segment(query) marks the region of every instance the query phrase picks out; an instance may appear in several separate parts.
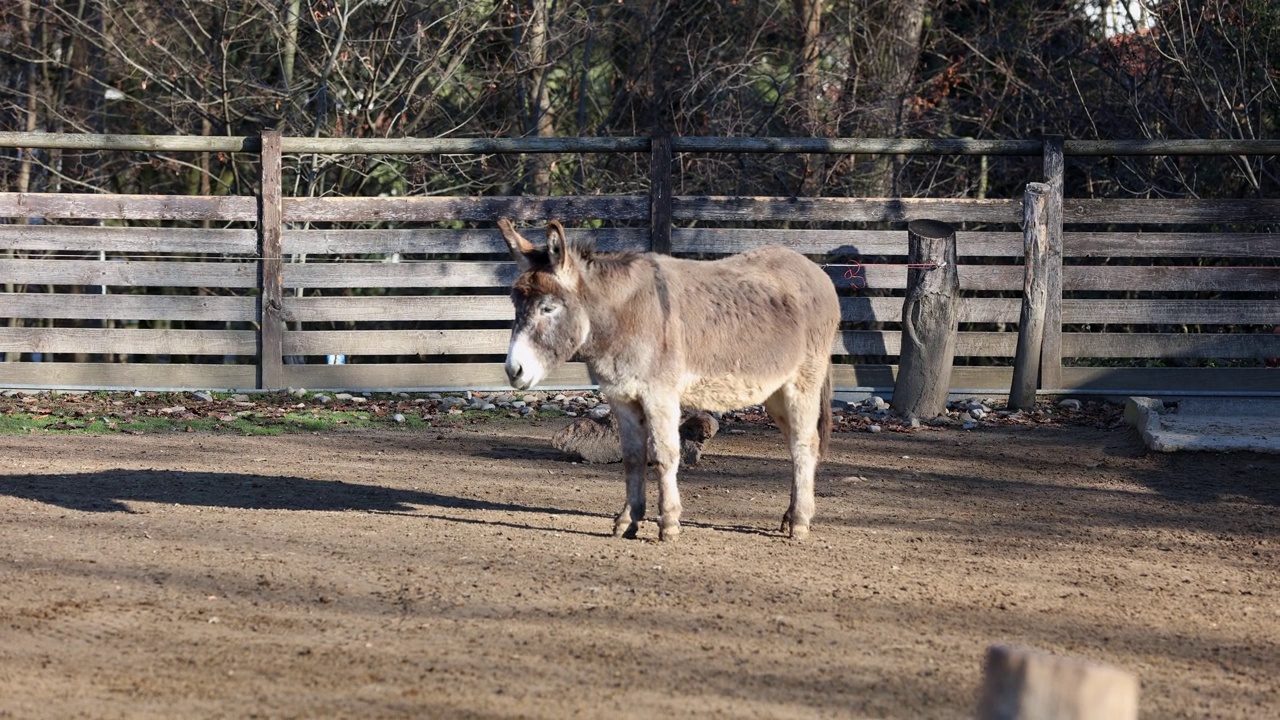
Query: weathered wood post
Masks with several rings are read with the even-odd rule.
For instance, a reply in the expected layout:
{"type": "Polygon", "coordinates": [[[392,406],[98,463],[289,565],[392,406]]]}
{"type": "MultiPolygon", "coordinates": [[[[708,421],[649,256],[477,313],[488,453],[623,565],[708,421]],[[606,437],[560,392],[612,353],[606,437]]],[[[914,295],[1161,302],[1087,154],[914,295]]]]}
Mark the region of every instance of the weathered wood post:
{"type": "Polygon", "coordinates": [[[670,254],[671,248],[673,209],[672,200],[673,184],[672,180],[673,160],[672,142],[669,134],[655,134],[651,139],[651,168],[650,207],[651,239],[650,249],[655,253],[670,254]]]}
{"type": "Polygon", "coordinates": [[[1063,286],[1062,280],[1063,262],[1063,219],[1065,164],[1064,140],[1062,136],[1045,136],[1044,141],[1044,165],[1045,183],[1051,187],[1046,209],[1049,243],[1048,256],[1048,304],[1046,310],[1045,327],[1041,353],[1040,388],[1050,390],[1059,390],[1062,386],[1062,308],[1063,286]]]}
{"type": "Polygon", "coordinates": [[[259,302],[258,389],[279,389],[284,387],[283,372],[283,333],[282,304],[283,300],[282,255],[283,216],[282,203],[282,140],[279,131],[263,131],[261,138],[261,185],[259,198],[258,233],[260,259],[259,302]]]}
{"type": "Polygon", "coordinates": [[[915,220],[908,225],[909,254],[907,289],[902,318],[902,335],[899,366],[891,406],[898,414],[909,417],[932,418],[944,412],[948,394],[957,335],[959,286],[955,230],[947,224],[931,220],[915,220]]]}
{"type": "Polygon", "coordinates": [[[988,649],[984,665],[984,678],[977,715],[978,720],[1136,720],[1138,713],[1139,682],[1133,674],[1111,666],[1058,656],[1036,650],[995,645],[988,649]]]}
{"type": "Polygon", "coordinates": [[[1048,298],[1048,256],[1049,248],[1047,206],[1051,187],[1044,183],[1028,183],[1024,193],[1024,217],[1023,230],[1024,252],[1024,288],[1012,382],[1008,406],[1024,410],[1034,409],[1036,400],[1048,298]]]}

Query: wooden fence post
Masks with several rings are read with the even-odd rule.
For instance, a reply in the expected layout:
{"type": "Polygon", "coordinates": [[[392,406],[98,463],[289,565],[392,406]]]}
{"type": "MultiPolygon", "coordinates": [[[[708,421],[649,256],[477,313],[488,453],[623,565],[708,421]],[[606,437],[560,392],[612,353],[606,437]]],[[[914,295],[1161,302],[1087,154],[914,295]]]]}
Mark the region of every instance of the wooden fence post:
{"type": "Polygon", "coordinates": [[[988,648],[984,664],[984,678],[977,715],[978,720],[1137,720],[1139,685],[1137,678],[1129,672],[1107,665],[1057,656],[1038,650],[995,645],[988,648]]]}
{"type": "Polygon", "coordinates": [[[282,255],[283,216],[282,207],[282,146],[281,133],[269,129],[261,134],[261,185],[259,198],[258,231],[260,262],[259,285],[259,299],[258,388],[266,391],[283,388],[283,335],[282,304],[283,300],[282,255]]]}
{"type": "Polygon", "coordinates": [[[1035,406],[1045,327],[1046,305],[1048,298],[1048,235],[1046,207],[1052,189],[1045,183],[1028,183],[1024,193],[1024,218],[1023,229],[1024,251],[1024,287],[1018,338],[1009,403],[1011,407],[1029,411],[1035,406]]]}
{"type": "Polygon", "coordinates": [[[891,406],[899,414],[908,417],[933,418],[945,411],[957,338],[959,286],[955,230],[948,224],[931,220],[916,220],[908,224],[909,252],[907,290],[902,316],[902,336],[898,374],[895,383],[891,406]]]}
{"type": "Polygon", "coordinates": [[[1046,217],[1048,237],[1047,270],[1047,300],[1040,363],[1040,389],[1055,390],[1062,388],[1062,304],[1064,175],[1065,171],[1064,144],[1062,136],[1045,136],[1044,141],[1044,163],[1045,183],[1049,185],[1050,191],[1046,205],[1046,217]]]}
{"type": "Polygon", "coordinates": [[[650,200],[651,250],[657,253],[670,254],[672,247],[671,243],[672,229],[673,155],[671,138],[669,134],[662,133],[654,136],[651,141],[651,179],[650,200]]]}

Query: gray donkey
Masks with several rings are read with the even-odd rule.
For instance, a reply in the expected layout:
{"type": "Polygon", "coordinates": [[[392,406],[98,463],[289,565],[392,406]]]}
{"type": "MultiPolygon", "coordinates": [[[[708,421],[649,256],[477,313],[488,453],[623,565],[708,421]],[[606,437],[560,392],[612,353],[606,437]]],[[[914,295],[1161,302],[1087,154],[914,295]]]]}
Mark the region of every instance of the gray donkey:
{"type": "Polygon", "coordinates": [[[649,253],[607,253],[569,241],[557,220],[547,224],[547,247],[537,248],[504,219],[497,223],[521,271],[512,288],[515,317],[505,368],[513,388],[531,389],[555,367],[576,355],[585,362],[618,419],[628,500],[615,522],[614,535],[633,538],[646,511],[645,472],[650,463],[658,476],[659,538],[672,541],[679,535],[682,508],[677,483],[680,408],[727,411],[762,402],[790,445],[793,469],[790,507],[782,517],[782,529],[798,540],[807,537],[814,510],[814,474],[820,457],[827,449],[831,427],[830,355],[842,313],[833,283],[816,263],[789,249],[772,246],[714,261],[696,261],[649,253]]]}

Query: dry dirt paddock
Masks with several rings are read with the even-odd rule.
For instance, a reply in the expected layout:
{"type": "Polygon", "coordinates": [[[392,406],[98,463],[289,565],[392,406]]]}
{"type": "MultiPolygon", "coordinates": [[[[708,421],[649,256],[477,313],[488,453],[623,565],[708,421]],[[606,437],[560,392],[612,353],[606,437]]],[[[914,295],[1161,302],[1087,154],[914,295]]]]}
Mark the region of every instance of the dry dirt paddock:
{"type": "Polygon", "coordinates": [[[255,437],[203,434],[0,437],[0,717],[864,717],[883,718],[973,717],[984,649],[992,642],[1023,644],[1118,665],[1140,676],[1145,717],[1280,717],[1280,456],[1147,454],[1127,430],[1040,426],[839,435],[819,480],[819,515],[808,543],[792,543],[775,532],[788,494],[782,442],[768,426],[717,437],[682,483],[688,524],[678,544],[659,544],[651,522],[635,542],[608,536],[624,495],[618,466],[572,465],[549,448],[548,438],[565,421],[504,421],[431,432],[376,431],[255,437]]]}

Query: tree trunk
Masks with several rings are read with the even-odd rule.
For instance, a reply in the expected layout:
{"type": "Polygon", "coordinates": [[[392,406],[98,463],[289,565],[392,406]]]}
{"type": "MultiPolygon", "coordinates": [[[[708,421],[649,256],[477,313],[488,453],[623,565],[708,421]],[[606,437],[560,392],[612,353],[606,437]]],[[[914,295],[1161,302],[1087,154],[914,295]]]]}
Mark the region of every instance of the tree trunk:
{"type": "Polygon", "coordinates": [[[929,220],[916,220],[908,226],[909,258],[907,293],[904,301],[899,369],[891,405],[896,412],[905,417],[932,418],[945,412],[957,334],[959,287],[955,231],[947,224],[929,220]]]}
{"type": "MultiPolygon", "coordinates": [[[[548,63],[549,0],[532,0],[532,10],[526,35],[529,63],[528,73],[530,88],[530,102],[532,133],[539,137],[554,137],[554,115],[550,104],[546,74],[548,63]]],[[[550,195],[552,188],[551,178],[552,158],[547,155],[534,155],[531,161],[534,193],[540,195],[550,195]]]]}
{"type": "MultiPolygon", "coordinates": [[[[819,74],[819,48],[818,41],[821,29],[822,0],[794,0],[795,11],[801,34],[801,43],[796,84],[796,98],[800,113],[801,130],[803,134],[813,136],[822,135],[821,112],[819,106],[820,89],[819,74]]],[[[805,166],[800,194],[804,196],[816,196],[820,194],[825,172],[825,156],[817,153],[804,155],[805,166]]]]}

